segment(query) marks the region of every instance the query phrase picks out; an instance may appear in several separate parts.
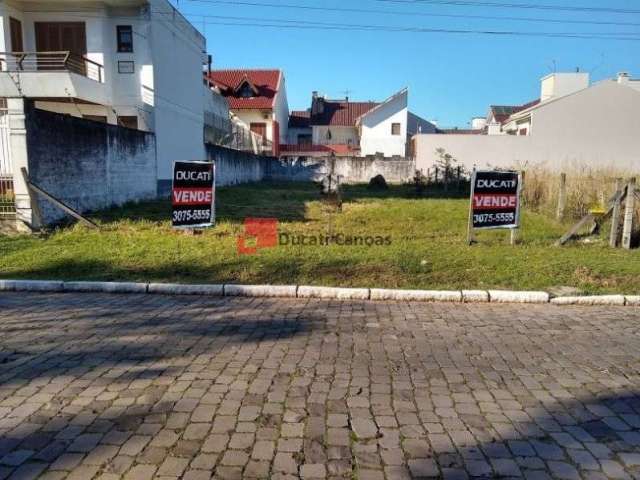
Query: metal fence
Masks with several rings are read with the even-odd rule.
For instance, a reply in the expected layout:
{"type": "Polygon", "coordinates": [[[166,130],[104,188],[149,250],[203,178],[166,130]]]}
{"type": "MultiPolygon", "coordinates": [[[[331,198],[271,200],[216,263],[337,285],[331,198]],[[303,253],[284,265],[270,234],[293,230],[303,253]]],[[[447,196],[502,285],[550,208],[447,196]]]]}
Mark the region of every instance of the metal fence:
{"type": "Polygon", "coordinates": [[[8,115],[6,103],[6,99],[0,98],[0,216],[15,215],[14,189],[13,184],[13,171],[11,159],[11,154],[9,142],[9,134],[8,115]]]}
{"type": "Polygon", "coordinates": [[[205,142],[233,149],[255,153],[269,152],[273,149],[272,142],[253,132],[242,125],[212,113],[206,111],[205,116],[205,142]]]}
{"type": "Polygon", "coordinates": [[[0,52],[0,70],[12,72],[57,71],[67,71],[75,73],[96,81],[102,83],[104,82],[104,70],[103,66],[81,55],[75,54],[69,51],[52,51],[50,52],[0,52]]]}

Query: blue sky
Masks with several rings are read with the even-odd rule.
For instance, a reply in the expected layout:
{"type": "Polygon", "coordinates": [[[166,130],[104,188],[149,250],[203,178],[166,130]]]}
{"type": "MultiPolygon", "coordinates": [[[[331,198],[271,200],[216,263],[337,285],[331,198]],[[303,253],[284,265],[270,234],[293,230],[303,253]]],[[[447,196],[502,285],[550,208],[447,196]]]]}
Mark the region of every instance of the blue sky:
{"type": "MultiPolygon", "coordinates": [[[[283,20],[289,25],[300,25],[299,21],[398,27],[557,33],[634,34],[640,40],[640,14],[593,11],[563,11],[555,9],[511,8],[430,3],[426,0],[239,0],[248,3],[280,5],[276,7],[236,4],[234,0],[222,4],[212,0],[171,0],[206,37],[209,53],[213,54],[215,68],[279,68],[285,71],[290,109],[306,109],[309,105],[312,90],[317,90],[331,97],[344,97],[346,89],[353,100],[381,100],[405,86],[410,88],[410,109],[428,120],[436,119],[439,125],[466,127],[472,116],[484,116],[489,104],[520,104],[539,97],[539,78],[553,71],[574,71],[577,67],[592,74],[592,81],[614,76],[619,71],[627,71],[640,78],[640,41],[517,36],[346,30],[327,30],[227,25],[220,23],[278,23],[283,20]],[[537,18],[561,22],[536,22],[500,19],[452,18],[441,15],[537,18]],[[329,8],[375,10],[385,13],[333,11],[329,8]],[[636,25],[583,24],[583,21],[629,23],[636,25]],[[293,9],[282,5],[320,7],[324,10],[293,9]],[[252,18],[246,20],[219,17],[252,18]]],[[[493,0],[493,3],[624,9],[640,10],[640,0],[493,0]]]]}

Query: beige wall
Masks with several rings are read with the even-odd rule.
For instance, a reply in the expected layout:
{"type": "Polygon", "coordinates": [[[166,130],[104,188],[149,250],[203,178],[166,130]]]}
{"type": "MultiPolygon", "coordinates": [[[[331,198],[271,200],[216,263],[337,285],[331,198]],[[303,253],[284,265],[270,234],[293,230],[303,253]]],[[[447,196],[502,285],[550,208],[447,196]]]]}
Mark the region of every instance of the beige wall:
{"type": "Polygon", "coordinates": [[[607,80],[590,88],[548,103],[533,111],[532,117],[531,134],[527,136],[455,135],[424,134],[415,136],[417,155],[416,167],[425,171],[433,165],[437,158],[435,149],[443,148],[468,168],[501,167],[544,165],[554,170],[579,168],[600,169],[610,169],[640,172],[640,93],[635,89],[607,80]]]}

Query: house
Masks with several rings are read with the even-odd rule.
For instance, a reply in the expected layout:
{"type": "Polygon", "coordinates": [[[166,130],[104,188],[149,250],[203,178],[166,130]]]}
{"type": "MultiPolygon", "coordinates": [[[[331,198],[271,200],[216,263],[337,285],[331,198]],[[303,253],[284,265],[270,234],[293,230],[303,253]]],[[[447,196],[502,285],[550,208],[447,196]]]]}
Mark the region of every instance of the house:
{"type": "Polygon", "coordinates": [[[304,111],[293,111],[289,119],[289,132],[288,145],[282,147],[282,153],[287,155],[307,153],[312,156],[320,156],[332,153],[338,155],[363,156],[381,154],[386,157],[406,156],[408,147],[408,138],[419,132],[436,130],[434,125],[408,111],[408,89],[404,88],[381,102],[366,101],[368,102],[352,101],[348,98],[342,99],[329,99],[313,91],[311,109],[304,111]]]}
{"type": "Polygon", "coordinates": [[[614,78],[591,84],[588,75],[580,72],[549,74],[541,80],[541,94],[539,99],[514,108],[491,108],[487,120],[489,127],[480,131],[452,134],[452,132],[415,135],[417,167],[425,171],[437,161],[436,149],[443,149],[469,169],[476,167],[523,168],[530,164],[556,170],[591,169],[622,173],[640,172],[640,113],[640,81],[633,79],[625,72],[614,78]],[[491,123],[497,131],[491,135],[491,123]]]}
{"type": "Polygon", "coordinates": [[[263,140],[263,151],[276,153],[279,145],[286,142],[288,126],[289,110],[287,99],[285,78],[282,70],[272,69],[236,69],[232,70],[215,70],[210,73],[210,78],[218,92],[227,99],[231,111],[236,117],[247,125],[251,131],[261,136],[263,140]]]}
{"type": "Polygon", "coordinates": [[[0,58],[0,97],[25,98],[34,101],[36,108],[119,126],[155,133],[158,154],[157,177],[161,190],[170,186],[173,161],[180,159],[204,159],[203,139],[205,126],[217,116],[228,116],[226,101],[203,82],[203,67],[207,62],[205,38],[166,0],[118,0],[59,2],[46,1],[35,8],[34,3],[17,0],[0,3],[0,10],[0,58]]]}

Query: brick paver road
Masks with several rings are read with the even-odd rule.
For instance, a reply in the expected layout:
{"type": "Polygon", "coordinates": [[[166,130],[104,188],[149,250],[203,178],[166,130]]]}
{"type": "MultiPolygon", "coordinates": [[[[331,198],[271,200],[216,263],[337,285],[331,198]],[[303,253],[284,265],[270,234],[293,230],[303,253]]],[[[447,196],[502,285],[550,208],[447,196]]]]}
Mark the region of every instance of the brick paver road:
{"type": "Polygon", "coordinates": [[[2,293],[0,297],[0,478],[100,479],[321,478],[376,479],[435,478],[640,478],[640,309],[501,305],[471,305],[270,299],[225,299],[190,297],[2,293]]]}

